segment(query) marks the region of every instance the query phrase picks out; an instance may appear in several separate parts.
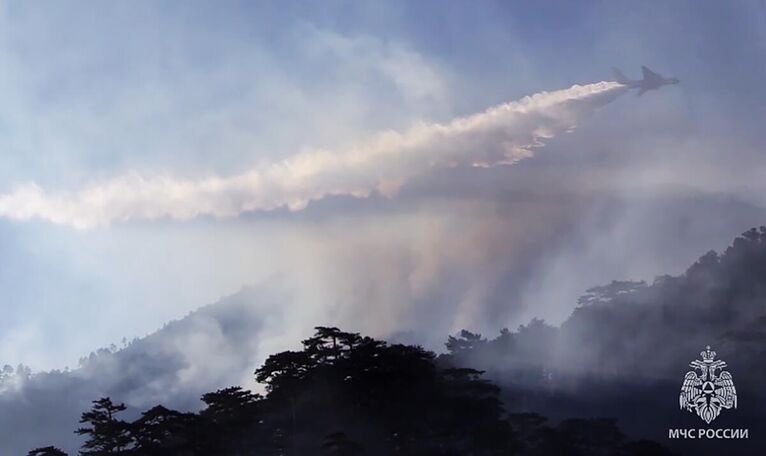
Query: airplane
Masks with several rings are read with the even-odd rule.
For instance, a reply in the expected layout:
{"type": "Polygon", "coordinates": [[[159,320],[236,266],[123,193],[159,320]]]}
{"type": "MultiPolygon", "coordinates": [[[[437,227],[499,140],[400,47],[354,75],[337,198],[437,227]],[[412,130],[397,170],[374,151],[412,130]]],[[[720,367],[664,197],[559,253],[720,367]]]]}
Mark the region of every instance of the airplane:
{"type": "Polygon", "coordinates": [[[613,70],[615,81],[631,88],[640,88],[636,96],[640,96],[650,90],[655,90],[665,85],[675,84],[679,84],[679,79],[675,78],[666,78],[651,70],[645,66],[641,66],[643,80],[629,80],[619,69],[615,68],[613,70]]]}

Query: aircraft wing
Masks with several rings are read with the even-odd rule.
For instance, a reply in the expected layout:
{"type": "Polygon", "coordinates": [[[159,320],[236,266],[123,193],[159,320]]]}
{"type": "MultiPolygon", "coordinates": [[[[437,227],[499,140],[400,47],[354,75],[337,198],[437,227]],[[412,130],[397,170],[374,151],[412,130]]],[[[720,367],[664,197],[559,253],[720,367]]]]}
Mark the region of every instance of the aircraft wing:
{"type": "Polygon", "coordinates": [[[650,82],[654,82],[658,81],[662,79],[662,76],[654,72],[645,66],[641,67],[643,78],[644,80],[650,82]]]}

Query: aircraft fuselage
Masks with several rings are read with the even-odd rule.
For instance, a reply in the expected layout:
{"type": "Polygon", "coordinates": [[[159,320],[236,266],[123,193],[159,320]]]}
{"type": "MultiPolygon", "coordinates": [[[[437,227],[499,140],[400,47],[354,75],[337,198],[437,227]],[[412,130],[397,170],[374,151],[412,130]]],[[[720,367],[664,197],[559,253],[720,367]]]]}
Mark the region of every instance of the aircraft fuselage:
{"type": "Polygon", "coordinates": [[[641,66],[643,79],[639,80],[631,80],[625,77],[621,71],[617,69],[614,69],[615,81],[630,88],[638,88],[639,90],[637,94],[639,96],[650,90],[655,90],[665,85],[672,85],[681,83],[678,78],[666,78],[651,70],[645,66],[641,66]]]}

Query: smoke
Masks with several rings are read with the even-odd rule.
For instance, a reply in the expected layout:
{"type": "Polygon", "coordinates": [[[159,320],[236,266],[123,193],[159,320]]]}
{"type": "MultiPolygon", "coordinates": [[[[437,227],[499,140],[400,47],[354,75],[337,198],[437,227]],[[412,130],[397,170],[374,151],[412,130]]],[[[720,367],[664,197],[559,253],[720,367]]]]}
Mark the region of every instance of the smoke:
{"type": "Polygon", "coordinates": [[[488,166],[513,163],[533,155],[534,149],[543,145],[542,141],[573,128],[583,119],[625,91],[624,86],[614,82],[600,82],[552,92],[542,92],[465,117],[457,118],[446,124],[420,123],[404,132],[389,131],[381,133],[368,142],[341,152],[307,150],[283,161],[256,168],[232,177],[212,177],[196,181],[162,176],[145,177],[129,174],[73,192],[47,192],[32,182],[0,197],[0,215],[15,220],[39,219],[83,229],[123,220],[168,218],[184,220],[199,216],[234,217],[244,212],[273,209],[286,206],[291,210],[301,210],[311,201],[332,195],[369,196],[374,190],[391,197],[404,182],[434,166],[488,166]]]}

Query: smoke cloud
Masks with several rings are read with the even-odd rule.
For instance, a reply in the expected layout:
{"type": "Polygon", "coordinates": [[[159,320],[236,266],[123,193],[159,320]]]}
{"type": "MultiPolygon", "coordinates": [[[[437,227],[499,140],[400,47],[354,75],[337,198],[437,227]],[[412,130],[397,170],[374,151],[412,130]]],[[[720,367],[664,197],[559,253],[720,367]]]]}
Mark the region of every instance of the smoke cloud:
{"type": "Polygon", "coordinates": [[[625,86],[612,82],[600,82],[552,92],[543,92],[491,108],[481,113],[455,119],[446,124],[420,123],[403,132],[389,131],[379,134],[368,142],[344,151],[308,150],[282,161],[259,167],[231,177],[212,177],[200,180],[186,180],[165,176],[144,177],[136,174],[128,174],[75,191],[47,192],[32,182],[0,196],[0,216],[16,220],[38,219],[83,229],[125,220],[166,218],[185,220],[200,216],[233,217],[248,211],[269,210],[285,206],[292,210],[302,210],[309,202],[333,195],[368,196],[375,191],[387,196],[393,196],[404,182],[434,166],[489,166],[513,163],[533,155],[534,149],[542,145],[544,140],[572,129],[583,119],[624,92],[625,86]]]}

